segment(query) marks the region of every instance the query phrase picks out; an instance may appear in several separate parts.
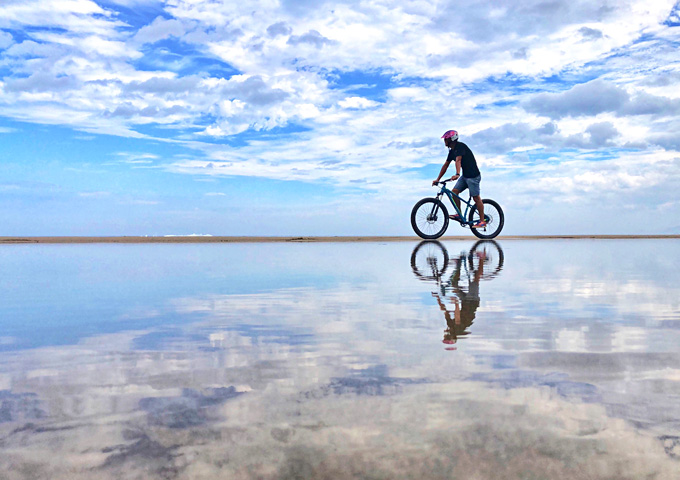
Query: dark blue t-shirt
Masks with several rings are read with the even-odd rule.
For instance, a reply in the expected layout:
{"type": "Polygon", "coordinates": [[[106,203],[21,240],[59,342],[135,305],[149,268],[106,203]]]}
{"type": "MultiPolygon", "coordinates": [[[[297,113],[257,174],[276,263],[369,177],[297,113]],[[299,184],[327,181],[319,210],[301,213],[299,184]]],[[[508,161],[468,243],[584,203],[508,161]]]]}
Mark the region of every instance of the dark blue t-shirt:
{"type": "Polygon", "coordinates": [[[467,145],[457,140],[455,147],[449,150],[449,153],[446,161],[448,162],[455,161],[458,156],[462,156],[461,166],[462,164],[462,175],[467,178],[474,178],[480,175],[480,172],[477,166],[475,158],[472,152],[467,145]]]}

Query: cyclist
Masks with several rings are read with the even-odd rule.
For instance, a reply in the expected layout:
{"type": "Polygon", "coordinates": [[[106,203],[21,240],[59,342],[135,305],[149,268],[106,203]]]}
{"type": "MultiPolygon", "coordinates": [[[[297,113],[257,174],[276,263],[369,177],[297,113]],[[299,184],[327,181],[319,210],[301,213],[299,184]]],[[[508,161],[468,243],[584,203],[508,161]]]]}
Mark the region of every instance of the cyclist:
{"type": "MultiPolygon", "coordinates": [[[[458,179],[453,190],[454,194],[458,195],[466,189],[469,188],[472,197],[479,212],[480,219],[472,225],[472,228],[483,228],[487,226],[484,220],[484,206],[480,194],[480,188],[481,174],[478,168],[474,155],[467,145],[458,140],[459,136],[457,131],[453,130],[448,130],[442,137],[449,150],[447,158],[436,180],[431,183],[435,186],[446,172],[451,162],[455,162],[456,174],[450,178],[453,180],[458,179]]],[[[457,221],[461,221],[460,215],[455,214],[450,216],[450,218],[457,221]]],[[[453,199],[460,212],[460,201],[456,196],[453,199]]]]}

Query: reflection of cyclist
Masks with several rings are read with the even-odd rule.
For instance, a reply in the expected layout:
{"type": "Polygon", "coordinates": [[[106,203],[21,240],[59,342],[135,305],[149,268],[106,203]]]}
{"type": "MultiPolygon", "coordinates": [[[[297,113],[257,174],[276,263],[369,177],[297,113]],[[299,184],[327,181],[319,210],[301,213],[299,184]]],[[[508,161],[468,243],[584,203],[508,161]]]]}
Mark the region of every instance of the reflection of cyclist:
{"type": "MultiPolygon", "coordinates": [[[[465,144],[458,141],[458,133],[454,130],[449,130],[442,137],[449,150],[448,156],[440,171],[439,175],[432,185],[435,186],[445,174],[451,162],[455,161],[456,174],[451,178],[452,180],[458,178],[453,190],[454,194],[458,195],[468,188],[478,210],[480,219],[471,226],[474,228],[481,228],[486,227],[484,212],[484,206],[480,194],[480,187],[481,175],[474,156],[469,147],[465,144]],[[462,177],[460,175],[462,169],[462,177]]],[[[454,196],[453,199],[460,212],[460,200],[454,196]]],[[[457,213],[450,217],[454,220],[460,221],[461,219],[457,213]]]]}
{"type": "MultiPolygon", "coordinates": [[[[416,246],[411,255],[411,265],[414,275],[420,280],[436,283],[440,291],[432,293],[445,316],[447,327],[444,333],[443,343],[450,345],[456,343],[457,338],[469,334],[467,330],[472,324],[480,304],[479,284],[482,279],[490,280],[498,276],[503,267],[504,261],[503,250],[496,241],[479,241],[467,252],[462,252],[458,257],[451,260],[445,246],[438,242],[423,241],[416,246]],[[455,265],[448,281],[443,281],[451,263],[455,265]],[[463,269],[467,278],[467,286],[460,286],[463,269]]],[[[455,350],[455,347],[447,347],[447,350],[455,350]]]]}
{"type": "Polygon", "coordinates": [[[473,322],[478,308],[480,304],[479,287],[479,283],[484,273],[484,265],[487,255],[483,252],[474,252],[480,261],[472,276],[468,277],[468,284],[467,289],[463,289],[459,285],[463,262],[465,262],[467,255],[461,255],[456,261],[456,268],[450,280],[451,286],[457,297],[450,297],[454,304],[453,319],[451,317],[450,312],[437,294],[432,294],[435,296],[440,307],[445,312],[445,316],[447,323],[447,328],[444,333],[443,343],[448,344],[452,344],[456,342],[458,337],[468,335],[467,328],[471,326],[473,322]]]}
{"type": "MultiPolygon", "coordinates": [[[[462,310],[459,304],[458,299],[454,297],[450,297],[450,299],[454,304],[454,310],[452,311],[448,309],[446,304],[441,299],[440,295],[433,292],[433,295],[436,299],[440,308],[443,312],[447,323],[447,327],[444,333],[443,343],[451,345],[456,343],[459,336],[463,336],[469,334],[466,330],[469,324],[463,322],[462,310]],[[453,319],[451,315],[453,312],[453,319]]],[[[472,317],[474,319],[474,311],[472,317]]],[[[467,320],[467,315],[464,316],[467,320]]],[[[470,325],[472,322],[470,319],[470,325]]]]}

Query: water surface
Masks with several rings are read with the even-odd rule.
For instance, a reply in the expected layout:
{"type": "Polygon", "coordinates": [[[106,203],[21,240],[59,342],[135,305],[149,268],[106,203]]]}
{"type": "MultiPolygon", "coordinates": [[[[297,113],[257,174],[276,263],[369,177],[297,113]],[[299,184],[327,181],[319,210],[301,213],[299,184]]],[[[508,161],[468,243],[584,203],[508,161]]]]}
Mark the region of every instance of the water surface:
{"type": "Polygon", "coordinates": [[[680,248],[676,240],[529,240],[479,243],[472,241],[379,243],[139,245],[9,245],[0,247],[0,478],[609,478],[677,478],[680,468],[680,248]]]}

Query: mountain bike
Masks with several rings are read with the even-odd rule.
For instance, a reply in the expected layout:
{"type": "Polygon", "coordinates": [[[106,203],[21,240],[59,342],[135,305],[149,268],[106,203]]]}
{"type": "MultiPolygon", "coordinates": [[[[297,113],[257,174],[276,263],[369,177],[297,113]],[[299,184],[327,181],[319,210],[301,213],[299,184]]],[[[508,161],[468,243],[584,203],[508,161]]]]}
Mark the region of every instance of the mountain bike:
{"type": "Polygon", "coordinates": [[[419,280],[441,284],[443,278],[447,272],[450,262],[461,263],[469,280],[471,272],[479,271],[481,262],[485,264],[484,272],[479,278],[483,280],[491,280],[499,275],[504,265],[504,252],[500,245],[495,240],[478,240],[469,251],[463,251],[458,255],[451,258],[447,249],[438,240],[423,240],[413,250],[410,261],[413,273],[419,280]]]}
{"type": "MultiPolygon", "coordinates": [[[[446,185],[451,179],[438,182],[441,188],[435,198],[425,198],[416,203],[411,212],[411,224],[416,234],[423,239],[436,239],[442,236],[447,230],[450,218],[446,207],[442,200],[443,195],[447,196],[458,216],[453,220],[458,221],[461,227],[470,227],[480,219],[478,210],[471,196],[466,200],[449,190],[446,185]],[[454,201],[454,196],[466,205],[464,214],[454,201]]],[[[504,224],[504,214],[499,204],[492,199],[483,199],[485,220],[487,224],[484,228],[471,228],[473,234],[480,239],[494,239],[501,231],[504,224]]]]}

